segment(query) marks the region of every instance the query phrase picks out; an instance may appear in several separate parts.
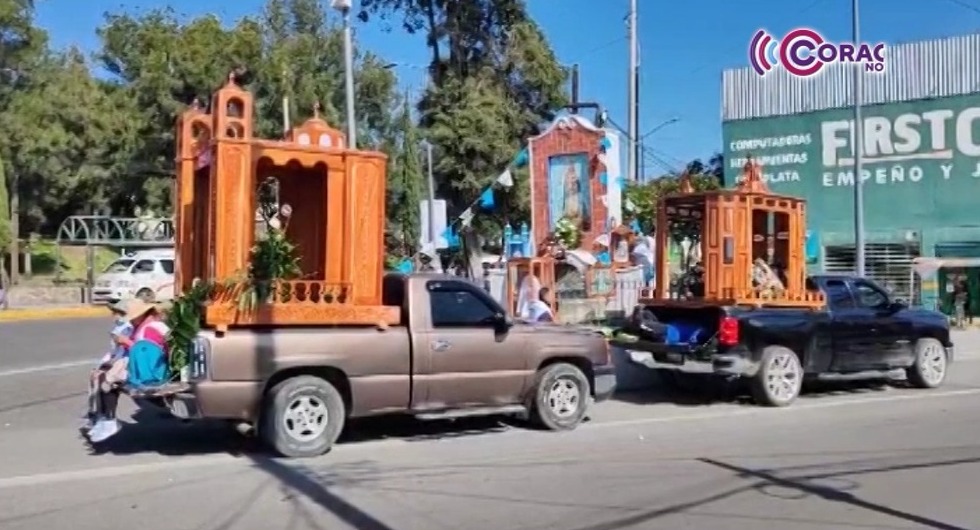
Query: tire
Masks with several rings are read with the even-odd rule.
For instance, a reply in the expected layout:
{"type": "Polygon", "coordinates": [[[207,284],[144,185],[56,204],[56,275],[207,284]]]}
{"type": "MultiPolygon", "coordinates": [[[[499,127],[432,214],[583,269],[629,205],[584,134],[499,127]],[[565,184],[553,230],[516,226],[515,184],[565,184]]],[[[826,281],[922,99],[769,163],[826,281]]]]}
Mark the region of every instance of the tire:
{"type": "Polygon", "coordinates": [[[136,293],[135,297],[147,303],[155,303],[155,295],[154,291],[148,288],[142,288],[136,293]]]}
{"type": "Polygon", "coordinates": [[[341,434],[345,421],[346,412],[342,396],[331,383],[321,378],[312,376],[298,376],[279,383],[267,394],[259,434],[263,442],[280,455],[291,458],[308,458],[322,455],[328,452],[341,434]]]}
{"type": "Polygon", "coordinates": [[[751,380],[750,389],[755,402],[760,405],[774,407],[784,407],[793,403],[797,398],[801,390],[804,374],[800,360],[796,353],[785,346],[766,346],[762,352],[758,373],[751,380]]]}
{"type": "Polygon", "coordinates": [[[568,363],[557,363],[539,370],[536,375],[531,408],[531,419],[535,424],[552,431],[565,431],[574,429],[585,419],[591,395],[590,384],[585,374],[578,368],[568,363]]]}
{"type": "Polygon", "coordinates": [[[948,360],[945,348],[940,341],[932,338],[921,338],[915,342],[915,363],[910,367],[906,369],[907,380],[913,387],[925,389],[936,388],[942,385],[946,378],[948,366],[948,360]]]}

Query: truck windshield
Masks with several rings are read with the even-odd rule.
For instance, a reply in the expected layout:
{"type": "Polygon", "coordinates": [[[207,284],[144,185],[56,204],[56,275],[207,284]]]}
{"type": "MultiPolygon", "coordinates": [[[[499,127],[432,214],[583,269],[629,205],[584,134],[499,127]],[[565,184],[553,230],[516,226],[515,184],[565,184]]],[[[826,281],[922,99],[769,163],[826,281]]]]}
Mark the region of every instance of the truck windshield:
{"type": "Polygon", "coordinates": [[[108,273],[116,273],[127,272],[135,261],[131,259],[122,259],[114,262],[109,265],[103,272],[108,273]]]}

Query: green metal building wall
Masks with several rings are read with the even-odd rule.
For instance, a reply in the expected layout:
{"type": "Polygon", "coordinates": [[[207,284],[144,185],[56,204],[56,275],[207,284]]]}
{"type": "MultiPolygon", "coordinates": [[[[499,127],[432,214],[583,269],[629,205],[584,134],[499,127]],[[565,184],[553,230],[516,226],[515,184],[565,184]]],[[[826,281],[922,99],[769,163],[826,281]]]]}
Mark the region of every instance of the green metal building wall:
{"type": "MultiPolygon", "coordinates": [[[[863,108],[865,131],[864,187],[867,242],[884,253],[901,253],[901,248],[914,248],[921,256],[976,257],[980,250],[980,92],[941,98],[871,105],[863,108]]],[[[825,251],[817,268],[827,269],[827,249],[853,247],[853,156],[851,134],[853,111],[847,107],[798,114],[723,121],[723,135],[727,182],[734,183],[748,154],[760,162],[770,188],[778,193],[803,197],[808,200],[808,228],[818,237],[825,251]]],[[[927,280],[921,285],[922,303],[936,306],[940,288],[935,280],[927,280]]]]}

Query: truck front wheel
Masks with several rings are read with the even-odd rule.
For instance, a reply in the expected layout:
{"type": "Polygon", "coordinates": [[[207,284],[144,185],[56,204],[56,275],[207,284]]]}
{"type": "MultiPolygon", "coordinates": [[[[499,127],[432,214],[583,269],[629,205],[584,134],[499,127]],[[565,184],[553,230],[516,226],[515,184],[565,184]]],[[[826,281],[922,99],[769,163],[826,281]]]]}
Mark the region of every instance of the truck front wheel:
{"type": "Polygon", "coordinates": [[[906,370],[907,379],[914,387],[927,389],[941,386],[945,379],[947,372],[948,360],[945,348],[941,342],[932,338],[920,338],[915,344],[916,359],[914,364],[906,370]]]}
{"type": "Polygon", "coordinates": [[[588,379],[580,369],[568,363],[557,363],[539,370],[536,376],[531,414],[533,422],[552,431],[572,430],[583,420],[587,412],[591,391],[588,379]]]}
{"type": "Polygon", "coordinates": [[[760,360],[758,372],[751,382],[751,390],[755,402],[761,405],[779,407],[787,406],[794,402],[798,396],[802,387],[804,373],[798,355],[787,347],[773,345],[764,348],[760,360]]]}
{"type": "Polygon", "coordinates": [[[341,433],[345,420],[345,409],[343,399],[335,387],[324,379],[313,376],[298,376],[286,380],[276,385],[268,394],[259,432],[263,441],[281,455],[292,458],[302,458],[319,456],[329,451],[341,433]]]}

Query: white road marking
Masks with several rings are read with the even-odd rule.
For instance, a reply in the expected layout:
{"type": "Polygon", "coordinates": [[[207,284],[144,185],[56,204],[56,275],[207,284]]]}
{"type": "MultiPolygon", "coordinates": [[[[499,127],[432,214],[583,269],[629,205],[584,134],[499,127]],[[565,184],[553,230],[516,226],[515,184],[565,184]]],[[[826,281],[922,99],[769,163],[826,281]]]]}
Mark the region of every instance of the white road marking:
{"type": "MultiPolygon", "coordinates": [[[[116,478],[205,466],[244,465],[254,465],[256,459],[269,458],[265,454],[251,457],[236,456],[225,454],[190,456],[157,462],[92,468],[0,478],[0,490],[22,487],[52,485],[75,481],[87,481],[97,479],[116,478]]],[[[786,408],[767,408],[755,406],[708,413],[585,424],[578,430],[566,434],[571,435],[583,431],[662,423],[707,420],[750,415],[798,413],[805,410],[850,406],[870,405],[911,400],[948,398],[980,394],[980,388],[958,390],[909,392],[891,396],[845,399],[830,402],[814,403],[798,403],[786,408]]],[[[382,439],[337,447],[345,454],[355,451],[367,450],[410,443],[402,439],[382,439]]],[[[530,431],[507,431],[493,436],[512,434],[536,435],[530,431]]],[[[329,459],[329,455],[321,458],[329,459]]]]}
{"type": "Polygon", "coordinates": [[[176,460],[172,460],[143,464],[135,464],[93,468],[0,478],[0,490],[12,488],[45,485],[81,480],[92,480],[114,478],[188,468],[247,462],[248,459],[225,454],[200,456],[189,456],[176,460]]]}
{"type": "Polygon", "coordinates": [[[730,409],[714,412],[654,418],[643,418],[591,423],[582,426],[583,429],[591,429],[610,428],[651,424],[726,418],[735,416],[771,414],[782,414],[802,411],[846,406],[869,405],[909,400],[946,398],[980,394],[980,388],[943,391],[911,391],[890,396],[872,397],[858,397],[825,402],[812,403],[798,402],[788,407],[778,408],[773,408],[749,405],[744,408],[730,409]]]}
{"type": "Polygon", "coordinates": [[[31,374],[36,373],[59,370],[87,365],[94,367],[97,365],[97,359],[92,359],[81,361],[73,361],[53,364],[34,366],[4,371],[0,371],[0,377],[6,377],[31,374]]]}

